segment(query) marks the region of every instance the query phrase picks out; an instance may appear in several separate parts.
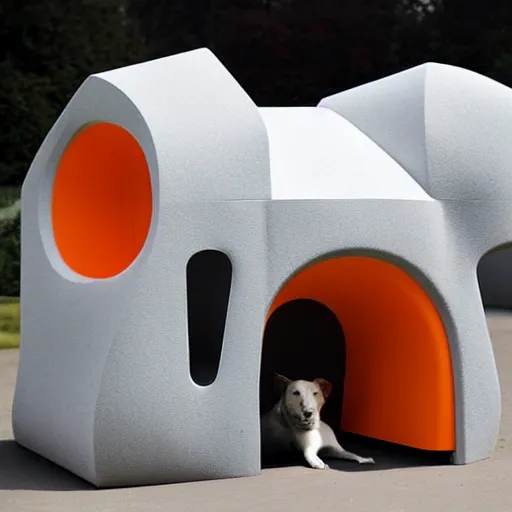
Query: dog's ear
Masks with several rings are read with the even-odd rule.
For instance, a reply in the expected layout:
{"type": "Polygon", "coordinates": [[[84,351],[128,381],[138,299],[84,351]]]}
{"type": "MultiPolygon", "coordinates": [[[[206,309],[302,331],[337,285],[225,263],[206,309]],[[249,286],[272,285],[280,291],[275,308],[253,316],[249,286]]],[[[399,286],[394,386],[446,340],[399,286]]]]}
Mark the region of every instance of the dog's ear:
{"type": "Polygon", "coordinates": [[[292,381],[288,378],[278,373],[274,372],[274,381],[277,389],[279,393],[280,394],[284,393],[287,387],[292,381]]]}
{"type": "Polygon", "coordinates": [[[326,379],[320,378],[316,378],[314,381],[320,388],[323,394],[325,399],[327,399],[330,394],[332,390],[332,384],[328,381],[326,379]]]}

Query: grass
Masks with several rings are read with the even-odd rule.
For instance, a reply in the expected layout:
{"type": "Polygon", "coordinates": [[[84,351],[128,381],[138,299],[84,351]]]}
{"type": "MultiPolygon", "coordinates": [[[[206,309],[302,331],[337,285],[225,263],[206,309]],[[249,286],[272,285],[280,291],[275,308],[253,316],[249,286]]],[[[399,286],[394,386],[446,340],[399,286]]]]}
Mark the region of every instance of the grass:
{"type": "Polygon", "coordinates": [[[7,348],[18,348],[20,341],[20,305],[19,298],[13,297],[0,297],[0,349],[7,348]]]}

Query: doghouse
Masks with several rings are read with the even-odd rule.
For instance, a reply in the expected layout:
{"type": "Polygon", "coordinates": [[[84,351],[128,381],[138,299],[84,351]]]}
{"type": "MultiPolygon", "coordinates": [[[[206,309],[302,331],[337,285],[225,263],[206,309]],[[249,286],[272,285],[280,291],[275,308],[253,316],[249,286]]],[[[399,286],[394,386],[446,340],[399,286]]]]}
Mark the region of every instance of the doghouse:
{"type": "Polygon", "coordinates": [[[475,269],[485,253],[512,241],[512,198],[510,120],[511,90],[489,79],[459,68],[429,63],[327,98],[312,108],[258,108],[211,52],[203,49],[91,76],[83,83],[46,137],[31,166],[22,189],[21,352],[13,409],[13,427],[16,441],[98,486],[138,485],[253,475],[260,471],[259,408],[269,404],[268,379],[277,366],[293,377],[323,376],[333,381],[336,393],[327,411],[334,428],[420,449],[451,452],[456,465],[488,458],[494,447],[500,420],[500,388],[475,269]],[[294,344],[297,331],[282,329],[283,315],[306,332],[307,346],[294,344]]]}

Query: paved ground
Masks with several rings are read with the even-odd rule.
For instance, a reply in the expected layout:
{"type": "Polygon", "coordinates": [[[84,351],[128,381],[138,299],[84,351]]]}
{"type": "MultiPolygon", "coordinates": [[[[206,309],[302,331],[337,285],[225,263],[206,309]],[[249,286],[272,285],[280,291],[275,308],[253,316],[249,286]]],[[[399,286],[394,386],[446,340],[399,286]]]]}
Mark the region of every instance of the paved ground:
{"type": "Polygon", "coordinates": [[[501,432],[495,454],[489,460],[465,466],[426,465],[426,461],[406,453],[373,452],[378,463],[372,470],[343,462],[330,471],[315,471],[300,467],[292,467],[266,470],[258,477],[197,483],[112,490],[95,490],[74,476],[13,444],[10,423],[10,410],[18,355],[17,351],[0,351],[0,512],[60,511],[109,512],[122,510],[143,511],[176,510],[180,512],[201,511],[206,508],[213,512],[265,511],[346,510],[353,512],[430,512],[434,511],[475,512],[505,512],[512,509],[512,350],[512,316],[493,312],[488,317],[497,358],[502,386],[503,410],[501,432]]]}

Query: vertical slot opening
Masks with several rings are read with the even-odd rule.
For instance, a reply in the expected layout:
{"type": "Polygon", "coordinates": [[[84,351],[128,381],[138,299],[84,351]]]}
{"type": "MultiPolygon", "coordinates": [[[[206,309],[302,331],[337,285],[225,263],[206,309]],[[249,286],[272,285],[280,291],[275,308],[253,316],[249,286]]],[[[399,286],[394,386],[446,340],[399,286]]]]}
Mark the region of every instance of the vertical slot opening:
{"type": "Polygon", "coordinates": [[[493,309],[512,310],[512,244],[506,244],[497,247],[483,255],[478,264],[477,269],[477,276],[481,295],[484,306],[488,309],[493,309]]]}
{"type": "Polygon", "coordinates": [[[190,374],[195,383],[202,386],[208,386],[215,381],[219,367],[225,329],[232,277],[232,265],[227,255],[217,250],[203,250],[193,255],[188,262],[186,271],[189,354],[190,374]]]}

